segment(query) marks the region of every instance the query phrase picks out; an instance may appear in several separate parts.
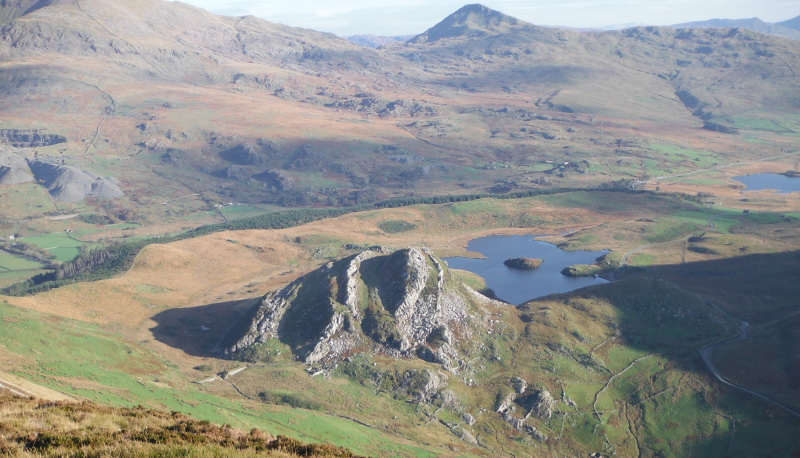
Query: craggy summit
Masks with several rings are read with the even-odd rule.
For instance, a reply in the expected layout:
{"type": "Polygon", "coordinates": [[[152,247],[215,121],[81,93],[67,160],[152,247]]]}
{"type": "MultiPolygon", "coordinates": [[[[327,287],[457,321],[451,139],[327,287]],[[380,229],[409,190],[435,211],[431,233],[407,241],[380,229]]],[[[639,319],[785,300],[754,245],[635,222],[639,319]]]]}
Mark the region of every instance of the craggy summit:
{"type": "Polygon", "coordinates": [[[310,364],[331,366],[348,355],[371,349],[398,357],[417,356],[427,361],[439,363],[453,372],[466,363],[460,359],[459,348],[473,332],[471,328],[481,323],[480,314],[471,303],[486,299],[450,277],[444,264],[425,249],[409,248],[390,252],[383,248],[374,248],[338,261],[329,263],[277,291],[265,295],[258,306],[228,336],[224,354],[231,356],[269,339],[277,338],[290,346],[297,357],[310,364]]]}

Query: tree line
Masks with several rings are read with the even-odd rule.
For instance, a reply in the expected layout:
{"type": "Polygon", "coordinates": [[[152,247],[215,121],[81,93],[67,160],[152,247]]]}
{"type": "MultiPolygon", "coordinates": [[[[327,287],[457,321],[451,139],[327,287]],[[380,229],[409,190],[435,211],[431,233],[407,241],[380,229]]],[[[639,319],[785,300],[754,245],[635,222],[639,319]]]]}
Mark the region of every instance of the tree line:
{"type": "MultiPolygon", "coordinates": [[[[433,205],[471,201],[485,198],[504,199],[515,199],[580,191],[599,192],[651,193],[651,191],[640,190],[627,187],[608,187],[594,189],[572,188],[533,189],[506,193],[480,193],[433,196],[414,196],[395,198],[377,203],[335,208],[306,208],[288,209],[233,221],[206,225],[178,234],[163,236],[157,239],[149,239],[131,242],[121,242],[84,251],[71,261],[62,264],[50,272],[43,273],[0,290],[2,294],[10,296],[20,296],[42,292],[68,284],[87,281],[95,281],[112,277],[129,269],[138,253],[146,246],[153,243],[169,243],[224,231],[283,229],[298,226],[322,219],[331,218],[362,211],[418,205],[433,205]]],[[[695,196],[679,195],[680,197],[695,200],[695,196]]]]}

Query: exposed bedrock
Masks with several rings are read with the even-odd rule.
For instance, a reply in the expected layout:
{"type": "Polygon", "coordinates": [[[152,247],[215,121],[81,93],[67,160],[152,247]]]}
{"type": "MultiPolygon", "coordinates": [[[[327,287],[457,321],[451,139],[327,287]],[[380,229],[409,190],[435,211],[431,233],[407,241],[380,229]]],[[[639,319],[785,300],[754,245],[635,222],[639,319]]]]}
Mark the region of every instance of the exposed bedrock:
{"type": "Polygon", "coordinates": [[[275,337],[290,346],[298,358],[310,364],[330,366],[353,353],[369,350],[381,352],[398,357],[418,357],[450,369],[460,365],[459,339],[466,339],[480,320],[481,313],[469,313],[470,303],[463,285],[448,278],[441,262],[424,249],[409,248],[390,252],[384,249],[370,250],[326,265],[302,277],[280,290],[265,295],[253,312],[243,318],[248,325],[238,326],[240,335],[228,335],[223,352],[229,356],[275,337]]]}

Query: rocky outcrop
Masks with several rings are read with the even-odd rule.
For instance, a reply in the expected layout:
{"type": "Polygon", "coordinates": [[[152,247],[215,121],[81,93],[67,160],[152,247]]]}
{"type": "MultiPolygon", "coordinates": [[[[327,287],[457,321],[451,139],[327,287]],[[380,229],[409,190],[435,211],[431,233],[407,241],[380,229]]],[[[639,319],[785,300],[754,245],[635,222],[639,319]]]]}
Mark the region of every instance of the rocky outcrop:
{"type": "Polygon", "coordinates": [[[294,187],[295,183],[295,178],[288,172],[278,169],[270,169],[253,176],[253,178],[275,188],[280,191],[284,190],[288,190],[294,187]]]}
{"type": "Polygon", "coordinates": [[[255,141],[240,144],[222,151],[219,154],[222,159],[241,165],[258,165],[263,164],[271,157],[275,156],[279,150],[278,144],[268,139],[260,138],[255,141]]]}
{"type": "Polygon", "coordinates": [[[47,188],[53,198],[58,201],[69,202],[78,202],[88,197],[95,197],[103,199],[119,198],[125,195],[117,185],[109,179],[100,177],[89,172],[76,167],[59,164],[37,159],[29,159],[27,162],[37,181],[47,188]]]}
{"type": "Polygon", "coordinates": [[[388,252],[383,249],[374,249],[328,264],[302,277],[281,290],[267,294],[256,309],[244,319],[247,325],[239,327],[239,335],[229,335],[224,344],[224,354],[233,357],[242,350],[276,337],[289,345],[298,358],[310,364],[331,367],[348,355],[367,350],[377,351],[399,357],[418,357],[441,364],[445,369],[456,371],[461,365],[459,342],[454,338],[469,339],[477,314],[470,318],[464,287],[447,277],[442,263],[424,249],[411,248],[388,252]]]}
{"type": "Polygon", "coordinates": [[[12,185],[32,181],[33,177],[30,172],[28,165],[24,158],[11,151],[4,150],[0,150],[0,185],[12,185]]]}
{"type": "Polygon", "coordinates": [[[465,442],[478,447],[479,443],[478,440],[467,430],[461,426],[455,425],[450,428],[452,433],[458,437],[465,442]]]}
{"type": "Polygon", "coordinates": [[[55,144],[66,142],[66,138],[62,136],[53,134],[46,134],[38,130],[1,129],[0,129],[0,144],[7,144],[17,148],[31,148],[49,146],[55,144]]]}
{"type": "Polygon", "coordinates": [[[553,414],[553,410],[556,404],[556,401],[548,390],[542,390],[541,391],[537,391],[528,396],[530,400],[529,405],[529,409],[525,418],[529,417],[532,415],[538,418],[545,419],[550,419],[553,414]]]}
{"type": "Polygon", "coordinates": [[[384,117],[430,117],[440,114],[439,110],[432,106],[423,104],[416,101],[410,100],[400,99],[387,104],[386,107],[378,112],[379,116],[384,117]]]}
{"type": "Polygon", "coordinates": [[[514,377],[509,381],[514,391],[498,397],[495,406],[495,411],[513,428],[528,435],[534,439],[541,441],[546,440],[547,436],[542,433],[528,421],[530,417],[541,419],[550,419],[556,406],[557,402],[546,389],[538,390],[528,390],[528,383],[520,377],[514,377]],[[520,418],[516,412],[518,408],[524,409],[525,414],[520,418]]]}
{"type": "Polygon", "coordinates": [[[381,117],[429,117],[438,115],[440,112],[436,107],[413,100],[403,99],[388,102],[366,93],[359,93],[350,98],[345,98],[337,100],[326,105],[331,108],[350,110],[373,114],[377,114],[381,117]]]}
{"type": "Polygon", "coordinates": [[[28,182],[33,180],[33,177],[28,173],[23,170],[5,166],[0,165],[0,185],[10,185],[28,182]]]}

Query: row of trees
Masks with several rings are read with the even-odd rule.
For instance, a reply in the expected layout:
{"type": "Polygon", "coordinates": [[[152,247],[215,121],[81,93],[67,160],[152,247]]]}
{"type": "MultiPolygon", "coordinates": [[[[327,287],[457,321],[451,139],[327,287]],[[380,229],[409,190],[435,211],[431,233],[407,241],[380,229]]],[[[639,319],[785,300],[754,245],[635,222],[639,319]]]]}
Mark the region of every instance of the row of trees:
{"type": "Polygon", "coordinates": [[[94,281],[111,277],[127,270],[141,249],[152,243],[167,243],[223,231],[262,229],[282,229],[301,225],[322,219],[335,217],[354,212],[425,204],[434,205],[470,201],[484,198],[513,199],[580,191],[601,192],[647,193],[651,191],[638,190],[625,187],[613,187],[602,189],[561,188],[553,189],[536,189],[507,193],[479,193],[456,195],[407,197],[390,199],[382,202],[339,208],[312,208],[290,209],[239,220],[203,226],[178,234],[153,239],[130,242],[118,243],[105,247],[87,250],[71,261],[63,264],[52,272],[40,274],[26,281],[15,284],[1,290],[3,295],[18,296],[37,293],[68,284],[83,281],[94,281]]]}

